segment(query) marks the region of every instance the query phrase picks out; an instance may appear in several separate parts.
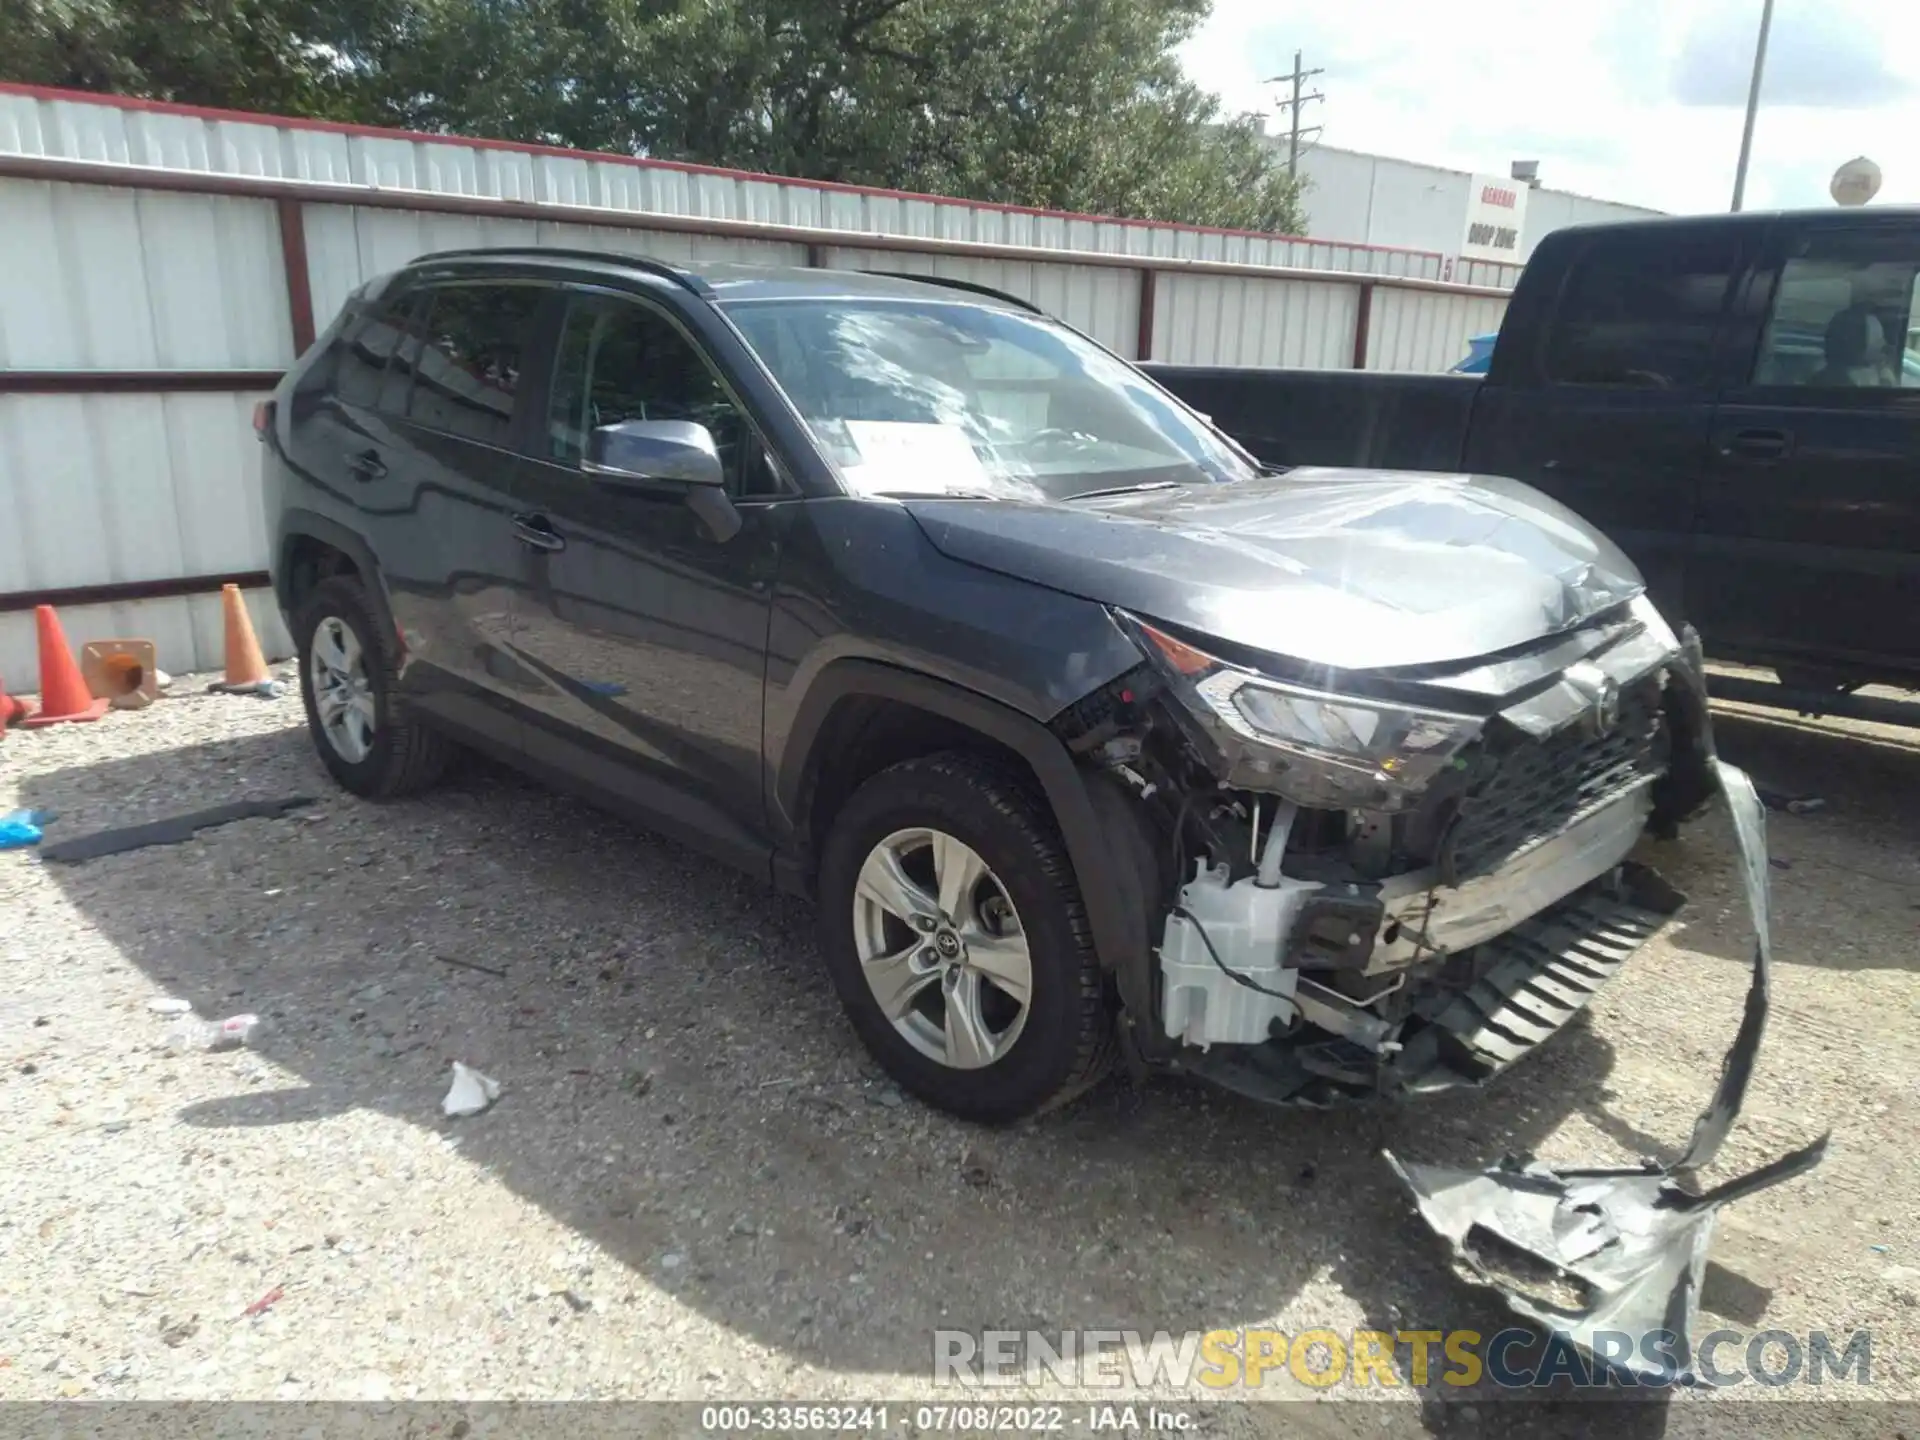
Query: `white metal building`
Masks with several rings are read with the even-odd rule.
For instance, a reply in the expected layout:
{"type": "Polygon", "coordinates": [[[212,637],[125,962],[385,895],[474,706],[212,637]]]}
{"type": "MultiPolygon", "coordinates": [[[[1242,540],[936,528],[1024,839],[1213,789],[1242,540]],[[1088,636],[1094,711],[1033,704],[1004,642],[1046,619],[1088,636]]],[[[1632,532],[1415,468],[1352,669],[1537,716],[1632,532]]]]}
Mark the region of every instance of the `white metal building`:
{"type": "MultiPolygon", "coordinates": [[[[1450,255],[1459,252],[1473,177],[1464,172],[1316,144],[1301,155],[1300,169],[1310,182],[1305,198],[1309,235],[1319,239],[1433,251],[1450,255]]],[[[1648,218],[1661,212],[1590,198],[1541,186],[1529,190],[1519,256],[1524,261],[1544,235],[1571,225],[1648,218]]]]}
{"type": "Polygon", "coordinates": [[[1497,326],[1515,270],[1492,263],[1455,264],[1440,251],[1350,244],[1078,216],[489,141],[437,137],[0,85],[0,675],[17,691],[37,688],[32,606],[58,604],[70,640],[152,637],[169,671],[216,667],[221,659],[217,588],[225,580],[246,586],[269,654],[288,652],[266,585],[267,549],[249,410],[359,283],[430,251],[491,244],[579,245],[674,259],[708,258],[943,273],[1023,295],[1128,357],[1211,364],[1442,370],[1463,354],[1467,337],[1497,326]]]}

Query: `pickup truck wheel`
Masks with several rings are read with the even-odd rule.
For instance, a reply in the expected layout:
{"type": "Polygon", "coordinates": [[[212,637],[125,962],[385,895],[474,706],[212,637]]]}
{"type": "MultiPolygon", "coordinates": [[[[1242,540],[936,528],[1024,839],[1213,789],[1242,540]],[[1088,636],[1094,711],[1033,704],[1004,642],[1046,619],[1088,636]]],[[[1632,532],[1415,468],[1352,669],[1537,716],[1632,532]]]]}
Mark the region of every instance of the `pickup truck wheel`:
{"type": "Polygon", "coordinates": [[[312,740],[324,765],[343,788],[366,798],[391,798],[422,790],[441,777],[453,753],[453,743],[408,714],[396,695],[395,676],[399,658],[397,641],[374,617],[374,609],[359,581],[336,576],[321,583],[299,610],[294,623],[302,694],[312,740]]]}
{"type": "Polygon", "coordinates": [[[834,984],[862,1041],[900,1086],[941,1109],[971,1120],[1005,1123],[1063,1103],[1099,1079],[1113,1061],[1114,1037],[1106,992],[1074,874],[1047,807],[1017,774],[998,764],[961,753],[910,760],[875,775],[850,798],[836,818],[821,857],[819,895],[823,951],[834,984]]]}

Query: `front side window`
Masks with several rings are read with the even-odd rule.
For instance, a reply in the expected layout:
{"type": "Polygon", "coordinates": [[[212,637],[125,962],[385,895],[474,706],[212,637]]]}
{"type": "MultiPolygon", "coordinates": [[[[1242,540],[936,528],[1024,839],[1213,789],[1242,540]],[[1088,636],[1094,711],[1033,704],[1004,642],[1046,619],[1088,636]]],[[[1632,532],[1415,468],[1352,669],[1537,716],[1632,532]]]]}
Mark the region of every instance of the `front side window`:
{"type": "MultiPolygon", "coordinates": [[[[495,447],[506,448],[524,358],[531,341],[534,318],[543,293],[538,287],[523,285],[471,284],[449,286],[432,291],[405,410],[408,419],[432,429],[495,447]]],[[[387,374],[390,384],[402,370],[408,347],[403,344],[387,374]]]]}
{"type": "Polygon", "coordinates": [[[562,464],[580,464],[594,429],[630,420],[688,420],[704,425],[713,436],[731,494],[767,494],[774,485],[760,442],[716,373],[680,330],[661,314],[633,303],[610,298],[581,297],[572,302],[562,330],[546,419],[546,454],[562,464]]]}
{"type": "Polygon", "coordinates": [[[1665,230],[1630,236],[1609,237],[1593,244],[1574,264],[1549,330],[1545,360],[1547,377],[1557,383],[1652,388],[1688,388],[1706,385],[1715,341],[1726,306],[1738,258],[1732,236],[1689,235],[1665,230]]]}
{"type": "Polygon", "coordinates": [[[1920,290],[1920,230],[1817,232],[1799,239],[1785,259],[1752,376],[1753,384],[1825,390],[1920,388],[1920,346],[1916,346],[1916,292],[1920,290]]]}
{"type": "Polygon", "coordinates": [[[950,301],[836,299],[832,300],[741,300],[725,309],[783,389],[848,488],[861,494],[990,496],[1052,499],[1165,484],[1197,485],[1242,479],[1257,473],[1253,463],[1139,373],[1068,329],[1024,312],[950,301]]]}

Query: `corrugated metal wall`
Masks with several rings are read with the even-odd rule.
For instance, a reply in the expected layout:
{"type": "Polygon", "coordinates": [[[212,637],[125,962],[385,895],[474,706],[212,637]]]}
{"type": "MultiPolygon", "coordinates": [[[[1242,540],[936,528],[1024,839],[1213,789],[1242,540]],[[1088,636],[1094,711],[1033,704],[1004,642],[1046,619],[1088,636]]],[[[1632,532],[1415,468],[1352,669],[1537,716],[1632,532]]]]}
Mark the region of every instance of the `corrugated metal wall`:
{"type": "Polygon", "coordinates": [[[1360,295],[1358,286],[1293,280],[1267,280],[1242,276],[1168,275],[1159,279],[1151,358],[1172,363],[1311,368],[1342,368],[1350,363],[1360,295]]]}
{"type": "Polygon", "coordinates": [[[277,369],[292,359],[287,289],[273,203],[0,179],[0,366],[9,369],[277,369]]]}
{"type": "MultiPolygon", "coordinates": [[[[1049,215],[476,143],[358,134],[260,119],[211,118],[0,90],[0,155],[152,167],[156,182],[179,173],[378,186],[378,204],[349,193],[314,198],[182,193],[149,187],[145,173],[116,171],[111,182],[0,177],[0,596],[257,572],[268,562],[249,412],[266,378],[293,360],[300,280],[322,327],[359,283],[430,251],[516,243],[591,248],[677,260],[720,259],[936,274],[980,283],[1023,296],[1126,356],[1137,356],[1147,307],[1152,357],[1183,363],[1324,367],[1350,366],[1364,307],[1371,307],[1366,364],[1379,368],[1442,370],[1464,353],[1466,336],[1496,326],[1504,300],[1394,283],[1440,278],[1441,256],[1049,215]],[[635,229],[604,213],[592,224],[560,207],[815,228],[802,238],[635,229]],[[411,189],[537,206],[527,217],[414,210],[392,192],[411,189]],[[845,232],[1032,248],[1023,254],[935,253],[845,243],[845,232]],[[70,393],[25,393],[5,380],[58,371],[70,393]],[[1190,263],[1296,268],[1293,275],[1194,271],[1190,263]],[[1162,258],[1171,270],[1096,255],[1162,258]],[[286,269],[304,243],[304,274],[286,269]],[[143,374],[173,374],[145,388],[143,374]]],[[[63,607],[69,639],[150,636],[169,670],[218,668],[223,634],[215,595],[63,607]]],[[[0,611],[0,673],[17,691],[36,688],[36,648],[30,611],[0,611]]],[[[248,597],[264,646],[276,657],[290,649],[269,595],[248,597]]]]}
{"type": "Polygon", "coordinates": [[[1447,369],[1464,355],[1462,337],[1497,331],[1506,307],[1505,300],[1465,295],[1380,288],[1374,292],[1365,369],[1429,374],[1447,369]]]}
{"type": "Polygon", "coordinates": [[[0,88],[0,152],[213,173],[275,177],[561,205],[584,205],[629,211],[1083,251],[1442,278],[1442,254],[1332,241],[1242,234],[1196,228],[1060,214],[647,161],[288,121],[276,117],[223,115],[74,98],[16,86],[0,88]]]}

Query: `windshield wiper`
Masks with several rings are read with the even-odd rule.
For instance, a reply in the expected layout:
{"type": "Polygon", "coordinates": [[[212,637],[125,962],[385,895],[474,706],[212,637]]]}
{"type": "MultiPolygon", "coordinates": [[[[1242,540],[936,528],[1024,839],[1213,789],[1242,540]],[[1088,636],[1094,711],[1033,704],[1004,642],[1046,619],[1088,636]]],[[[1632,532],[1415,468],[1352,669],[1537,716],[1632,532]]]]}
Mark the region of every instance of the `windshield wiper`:
{"type": "Polygon", "coordinates": [[[1158,481],[1079,492],[1065,498],[1073,501],[1147,492],[1184,488],[1180,482],[1168,481],[1158,481]]]}

